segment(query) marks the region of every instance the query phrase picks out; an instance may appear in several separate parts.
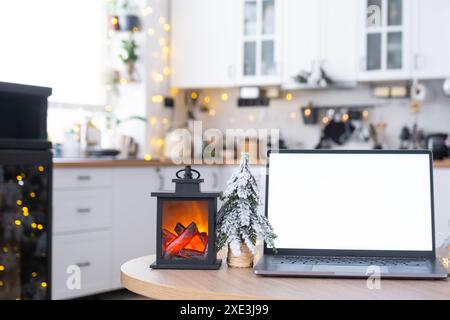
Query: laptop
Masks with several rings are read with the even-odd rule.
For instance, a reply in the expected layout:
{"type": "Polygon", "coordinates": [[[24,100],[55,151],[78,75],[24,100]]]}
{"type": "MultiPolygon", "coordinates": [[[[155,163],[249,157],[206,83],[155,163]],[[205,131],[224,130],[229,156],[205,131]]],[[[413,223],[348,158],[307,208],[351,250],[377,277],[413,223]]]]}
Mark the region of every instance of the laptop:
{"type": "Polygon", "coordinates": [[[447,278],[447,273],[435,255],[432,155],[430,151],[364,151],[320,150],[284,150],[269,152],[268,158],[266,184],[266,214],[278,237],[275,242],[276,250],[265,245],[264,254],[254,268],[255,274],[265,276],[288,276],[366,278],[374,274],[384,278],[436,279],[447,278]]]}

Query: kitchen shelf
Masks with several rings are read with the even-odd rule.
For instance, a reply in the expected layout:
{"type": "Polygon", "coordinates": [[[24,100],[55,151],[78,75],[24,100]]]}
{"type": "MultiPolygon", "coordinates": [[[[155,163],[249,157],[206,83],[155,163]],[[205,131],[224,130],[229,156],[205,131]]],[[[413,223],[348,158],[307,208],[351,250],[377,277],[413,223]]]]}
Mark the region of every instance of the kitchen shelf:
{"type": "Polygon", "coordinates": [[[307,84],[299,83],[291,83],[282,85],[281,88],[284,90],[297,90],[301,91],[314,90],[348,90],[356,88],[358,84],[357,82],[338,82],[325,86],[326,87],[319,86],[315,86],[307,84]]]}

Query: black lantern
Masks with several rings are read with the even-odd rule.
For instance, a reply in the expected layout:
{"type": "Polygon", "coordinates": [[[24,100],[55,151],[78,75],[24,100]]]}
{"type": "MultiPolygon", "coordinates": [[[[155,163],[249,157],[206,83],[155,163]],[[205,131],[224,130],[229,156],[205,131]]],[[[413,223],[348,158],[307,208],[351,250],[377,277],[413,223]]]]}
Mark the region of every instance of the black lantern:
{"type": "Polygon", "coordinates": [[[200,178],[200,173],[187,165],[185,169],[179,170],[176,174],[177,179],[171,180],[176,184],[175,192],[155,192],[150,195],[157,197],[157,255],[156,262],[150,266],[155,269],[219,269],[222,260],[217,259],[215,245],[216,237],[215,222],[217,207],[217,198],[222,194],[218,192],[201,192],[200,185],[204,180],[200,178]]]}

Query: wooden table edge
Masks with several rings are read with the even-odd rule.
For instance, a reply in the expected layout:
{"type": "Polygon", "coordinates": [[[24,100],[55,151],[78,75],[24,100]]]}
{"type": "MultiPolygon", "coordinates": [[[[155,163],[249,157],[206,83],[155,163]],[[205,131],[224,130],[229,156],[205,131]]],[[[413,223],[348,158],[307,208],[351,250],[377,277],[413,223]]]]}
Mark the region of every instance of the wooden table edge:
{"type": "Polygon", "coordinates": [[[121,283],[124,288],[137,294],[150,298],[161,300],[301,300],[290,297],[280,297],[262,296],[244,295],[221,292],[202,291],[184,287],[177,287],[161,284],[152,283],[144,280],[135,278],[129,275],[124,271],[124,267],[136,260],[141,258],[137,258],[124,263],[121,267],[121,283]]]}

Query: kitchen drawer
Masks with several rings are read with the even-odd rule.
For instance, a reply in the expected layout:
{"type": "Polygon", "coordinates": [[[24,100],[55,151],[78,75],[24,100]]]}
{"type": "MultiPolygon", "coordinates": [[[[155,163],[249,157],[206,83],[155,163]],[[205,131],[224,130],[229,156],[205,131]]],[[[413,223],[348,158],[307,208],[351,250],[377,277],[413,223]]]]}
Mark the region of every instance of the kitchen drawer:
{"type": "Polygon", "coordinates": [[[52,286],[52,299],[67,299],[107,291],[111,285],[111,236],[109,231],[98,231],[67,235],[58,235],[53,237],[52,286]],[[80,289],[73,288],[69,288],[67,283],[72,284],[72,278],[76,275],[70,272],[70,266],[78,266],[80,278],[80,289]]]}
{"type": "Polygon", "coordinates": [[[108,187],[112,185],[112,169],[90,169],[78,168],[76,169],[55,169],[54,172],[53,185],[54,183],[54,189],[76,188],[99,187],[108,187]]]}
{"type": "Polygon", "coordinates": [[[110,227],[112,223],[112,191],[108,189],[93,189],[89,190],[65,190],[55,191],[53,197],[53,231],[56,233],[71,231],[78,231],[110,227]]]}

